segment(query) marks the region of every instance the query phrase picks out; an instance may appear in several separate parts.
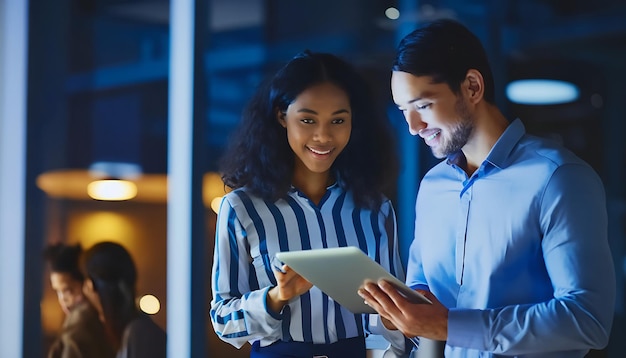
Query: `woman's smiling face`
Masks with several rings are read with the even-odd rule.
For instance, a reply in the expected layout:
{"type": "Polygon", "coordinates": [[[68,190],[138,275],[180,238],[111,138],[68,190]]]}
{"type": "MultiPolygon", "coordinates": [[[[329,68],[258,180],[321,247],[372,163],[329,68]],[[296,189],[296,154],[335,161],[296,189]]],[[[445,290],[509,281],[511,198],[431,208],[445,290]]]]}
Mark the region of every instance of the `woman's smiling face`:
{"type": "Polygon", "coordinates": [[[303,174],[327,174],[335,160],[349,142],[352,126],[352,115],[349,98],[345,91],[330,82],[324,82],[310,87],[299,94],[296,98],[288,107],[286,112],[278,113],[278,119],[282,126],[286,128],[289,145],[295,154],[296,159],[294,176],[299,178],[303,174]]]}

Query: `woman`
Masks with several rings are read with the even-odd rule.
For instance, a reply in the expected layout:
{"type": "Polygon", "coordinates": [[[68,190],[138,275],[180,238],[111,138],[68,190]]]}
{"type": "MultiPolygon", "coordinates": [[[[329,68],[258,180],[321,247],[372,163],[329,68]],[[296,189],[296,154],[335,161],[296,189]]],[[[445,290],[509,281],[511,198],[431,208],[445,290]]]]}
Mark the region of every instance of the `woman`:
{"type": "Polygon", "coordinates": [[[166,356],[166,333],[146,315],[139,310],[136,305],[135,289],[137,274],[133,260],[129,253],[122,245],[112,242],[99,242],[85,252],[82,260],[85,273],[87,277],[84,288],[85,294],[100,313],[100,317],[112,338],[115,347],[117,351],[117,358],[157,358],[166,356]]]}
{"type": "Polygon", "coordinates": [[[329,54],[305,52],[295,57],[255,94],[244,113],[242,121],[222,161],[222,179],[234,190],[224,197],[218,214],[212,283],[213,295],[210,313],[214,328],[220,338],[238,348],[250,341],[252,357],[365,357],[364,337],[370,330],[382,334],[394,343],[394,352],[403,353],[406,342],[400,333],[385,331],[376,316],[352,314],[285,265],[281,267],[284,272],[272,270],[272,260],[277,252],[283,251],[348,246],[357,246],[403,281],[404,275],[397,249],[395,214],[391,203],[382,193],[395,173],[394,152],[386,118],[378,115],[365,83],[353,67],[337,57],[329,54]]]}

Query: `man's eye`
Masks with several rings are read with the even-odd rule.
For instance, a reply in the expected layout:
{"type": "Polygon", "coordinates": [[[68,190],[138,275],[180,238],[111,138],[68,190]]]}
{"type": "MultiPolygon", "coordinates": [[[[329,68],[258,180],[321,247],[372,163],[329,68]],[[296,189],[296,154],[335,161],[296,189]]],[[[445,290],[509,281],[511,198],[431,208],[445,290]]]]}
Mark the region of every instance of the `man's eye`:
{"type": "Polygon", "coordinates": [[[341,124],[345,122],[345,120],[341,118],[340,118],[333,120],[333,123],[336,124],[341,124]]]}

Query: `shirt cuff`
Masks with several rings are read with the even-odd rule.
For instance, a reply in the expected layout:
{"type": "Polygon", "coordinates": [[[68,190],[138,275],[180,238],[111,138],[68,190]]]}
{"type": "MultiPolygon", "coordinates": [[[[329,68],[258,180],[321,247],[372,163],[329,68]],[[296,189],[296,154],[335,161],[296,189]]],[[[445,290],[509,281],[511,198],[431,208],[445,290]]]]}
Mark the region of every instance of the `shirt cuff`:
{"type": "Polygon", "coordinates": [[[414,290],[419,290],[428,291],[430,292],[428,285],[422,284],[416,284],[409,287],[414,290]]]}
{"type": "Polygon", "coordinates": [[[485,340],[489,338],[485,325],[482,324],[483,320],[483,311],[478,310],[451,308],[448,313],[448,330],[447,345],[480,350],[485,350],[485,340]]]}
{"type": "Polygon", "coordinates": [[[281,320],[284,318],[284,314],[285,308],[288,304],[285,305],[277,315],[273,310],[269,308],[267,300],[268,295],[268,291],[275,286],[269,286],[263,290],[264,293],[263,298],[264,296],[263,301],[264,307],[267,313],[273,318],[277,320],[281,320]]]}

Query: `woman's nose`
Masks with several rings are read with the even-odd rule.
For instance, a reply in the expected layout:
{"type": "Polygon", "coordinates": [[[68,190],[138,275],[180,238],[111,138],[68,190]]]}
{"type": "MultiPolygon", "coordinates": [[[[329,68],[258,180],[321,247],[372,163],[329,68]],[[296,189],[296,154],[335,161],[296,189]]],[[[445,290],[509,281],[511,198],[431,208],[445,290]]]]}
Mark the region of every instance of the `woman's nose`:
{"type": "Polygon", "coordinates": [[[331,129],[330,131],[330,126],[323,125],[319,125],[315,133],[315,139],[320,142],[327,142],[327,141],[331,140],[332,136],[331,129]]]}

